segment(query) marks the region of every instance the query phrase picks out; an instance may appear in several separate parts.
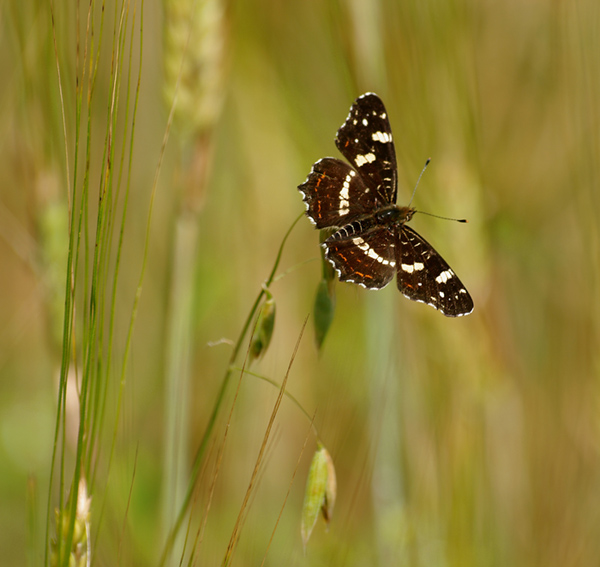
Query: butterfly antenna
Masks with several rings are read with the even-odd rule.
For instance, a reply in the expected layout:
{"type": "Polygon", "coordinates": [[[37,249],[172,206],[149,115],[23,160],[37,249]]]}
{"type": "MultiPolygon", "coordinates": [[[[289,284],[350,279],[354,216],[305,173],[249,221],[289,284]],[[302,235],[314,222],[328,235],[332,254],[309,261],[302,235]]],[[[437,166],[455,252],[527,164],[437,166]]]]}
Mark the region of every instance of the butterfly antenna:
{"type": "Polygon", "coordinates": [[[429,216],[445,220],[453,221],[463,223],[468,223],[468,219],[460,219],[448,217],[441,216],[421,211],[415,211],[415,213],[423,214],[429,216]]]}
{"type": "Polygon", "coordinates": [[[419,176],[413,191],[410,201],[408,205],[410,207],[411,203],[414,198],[417,188],[422,177],[432,158],[428,158],[419,176]]]}
{"type": "MultiPolygon", "coordinates": [[[[415,211],[415,212],[440,219],[453,221],[463,223],[468,223],[467,219],[460,219],[448,217],[441,216],[421,211],[415,211]]],[[[408,206],[410,207],[420,181],[425,171],[431,160],[431,158],[428,158],[420,174],[412,194],[411,199],[408,206]]]]}

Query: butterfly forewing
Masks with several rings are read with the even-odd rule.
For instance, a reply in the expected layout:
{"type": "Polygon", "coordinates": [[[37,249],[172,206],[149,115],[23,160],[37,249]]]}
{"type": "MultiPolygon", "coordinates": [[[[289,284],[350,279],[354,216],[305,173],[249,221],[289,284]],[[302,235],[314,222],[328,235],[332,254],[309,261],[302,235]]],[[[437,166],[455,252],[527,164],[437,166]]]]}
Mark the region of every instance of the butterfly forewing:
{"type": "Polygon", "coordinates": [[[358,98],[352,106],[348,117],[337,133],[336,144],[339,150],[360,173],[369,187],[378,194],[378,206],[396,203],[397,183],[397,171],[396,158],[390,123],[383,103],[379,97],[372,93],[368,93],[358,98]]]}
{"type": "Polygon", "coordinates": [[[334,226],[343,226],[358,216],[372,211],[375,205],[375,194],[367,187],[357,171],[341,160],[333,158],[324,158],[315,163],[305,183],[299,186],[307,209],[307,215],[319,229],[334,226]]]}
{"type": "Polygon", "coordinates": [[[386,286],[393,278],[396,272],[396,258],[395,247],[393,243],[393,234],[388,227],[376,226],[365,232],[354,232],[343,229],[333,235],[325,241],[326,257],[333,265],[341,281],[356,283],[370,289],[380,289],[386,286]]]}
{"type": "Polygon", "coordinates": [[[397,281],[399,290],[408,298],[415,301],[423,302],[437,309],[445,315],[452,317],[467,315],[473,311],[473,303],[471,297],[462,283],[447,263],[426,240],[408,226],[402,224],[398,231],[396,247],[397,281]]]}

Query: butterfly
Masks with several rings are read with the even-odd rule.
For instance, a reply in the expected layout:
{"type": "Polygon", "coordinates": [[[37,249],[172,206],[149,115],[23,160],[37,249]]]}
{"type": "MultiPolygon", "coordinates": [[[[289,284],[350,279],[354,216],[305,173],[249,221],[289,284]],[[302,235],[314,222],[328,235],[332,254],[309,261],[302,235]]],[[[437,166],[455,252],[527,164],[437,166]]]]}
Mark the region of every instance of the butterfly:
{"type": "Polygon", "coordinates": [[[335,142],[338,149],[349,162],[327,156],[314,164],[305,182],[298,187],[306,207],[306,215],[318,229],[335,228],[333,234],[323,242],[326,258],[333,266],[340,281],[351,282],[373,290],[384,288],[397,274],[397,285],[402,294],[409,299],[430,305],[449,318],[471,314],[474,307],[472,298],[456,274],[438,252],[421,236],[406,224],[416,212],[415,208],[396,206],[398,177],[395,151],[389,119],[383,101],[375,93],[366,93],[355,100],[345,122],[338,130],[335,142]]]}

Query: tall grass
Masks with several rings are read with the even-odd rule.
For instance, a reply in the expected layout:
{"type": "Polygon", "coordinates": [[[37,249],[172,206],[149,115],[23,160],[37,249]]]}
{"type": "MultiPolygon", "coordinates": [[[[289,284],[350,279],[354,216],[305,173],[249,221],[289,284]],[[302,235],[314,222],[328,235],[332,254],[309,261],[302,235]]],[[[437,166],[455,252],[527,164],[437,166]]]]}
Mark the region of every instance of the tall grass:
{"type": "Polygon", "coordinates": [[[0,66],[5,85],[0,100],[0,291],[0,555],[7,564],[66,564],[69,550],[97,564],[157,564],[184,560],[199,564],[458,565],[594,565],[600,553],[597,502],[600,491],[598,404],[600,298],[599,221],[600,94],[597,3],[320,2],[284,3],[262,0],[226,4],[201,0],[188,3],[3,3],[0,66]],[[433,158],[413,201],[418,210],[470,219],[465,226],[417,215],[412,223],[451,264],[475,298],[474,314],[451,321],[428,307],[406,301],[393,286],[378,293],[336,283],[335,317],[319,352],[307,326],[289,371],[291,356],[322,277],[317,232],[302,218],[277,251],[303,206],[297,188],[318,158],[337,154],[333,139],[356,95],[375,90],[387,104],[400,168],[399,204],[406,204],[425,158],[433,158]],[[310,416],[335,466],[338,493],[329,529],[317,522],[304,552],[301,530],[305,484],[317,442],[295,400],[310,416]],[[266,279],[278,312],[268,350],[241,373],[266,279]]]}

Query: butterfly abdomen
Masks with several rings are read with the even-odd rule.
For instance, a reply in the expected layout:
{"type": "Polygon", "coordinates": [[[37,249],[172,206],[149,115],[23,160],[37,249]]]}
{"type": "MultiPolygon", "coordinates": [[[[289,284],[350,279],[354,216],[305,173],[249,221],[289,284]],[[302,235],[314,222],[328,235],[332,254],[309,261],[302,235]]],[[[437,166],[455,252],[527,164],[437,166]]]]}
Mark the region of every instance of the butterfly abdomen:
{"type": "Polygon", "coordinates": [[[342,227],[329,237],[329,241],[338,240],[345,240],[356,236],[368,232],[379,224],[374,216],[367,216],[365,217],[354,221],[342,227]]]}
{"type": "Polygon", "coordinates": [[[376,210],[374,214],[363,217],[345,225],[335,232],[329,239],[330,241],[335,240],[344,240],[359,235],[367,233],[376,227],[387,226],[394,224],[402,224],[409,221],[414,214],[415,210],[408,207],[401,207],[394,205],[388,205],[378,210],[376,210]]]}

